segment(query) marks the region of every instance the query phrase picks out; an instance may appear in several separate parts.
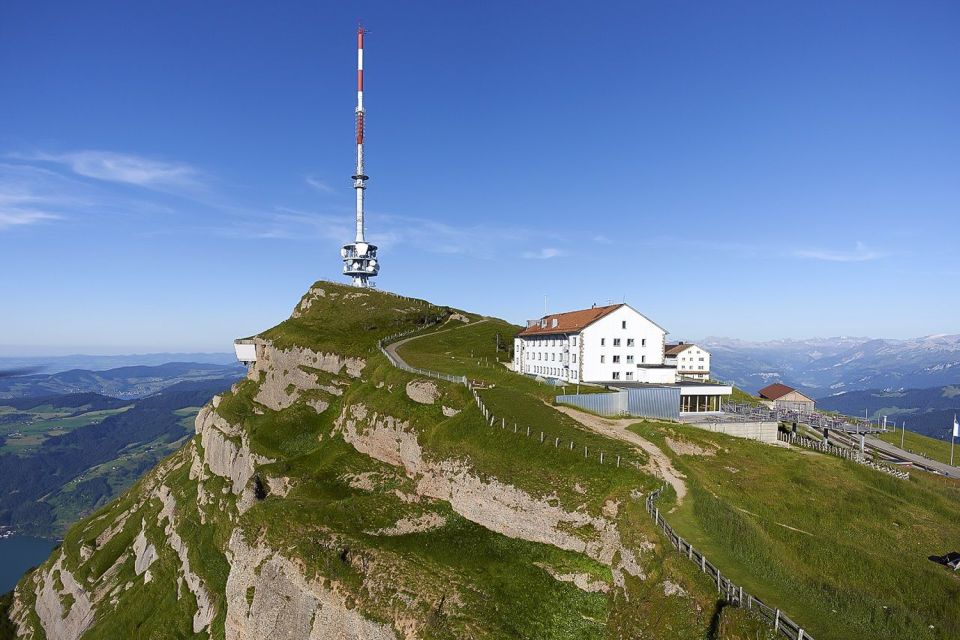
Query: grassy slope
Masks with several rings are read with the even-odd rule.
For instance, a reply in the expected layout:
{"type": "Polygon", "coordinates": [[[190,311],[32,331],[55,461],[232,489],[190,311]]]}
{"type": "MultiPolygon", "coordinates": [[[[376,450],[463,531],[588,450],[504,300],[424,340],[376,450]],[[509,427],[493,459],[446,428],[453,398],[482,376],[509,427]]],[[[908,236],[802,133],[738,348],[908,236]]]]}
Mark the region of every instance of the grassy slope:
{"type": "MultiPolygon", "coordinates": [[[[934,460],[949,464],[950,458],[951,443],[912,432],[908,430],[903,434],[899,431],[876,434],[879,439],[897,446],[901,446],[901,438],[903,438],[903,448],[907,450],[927,457],[934,460]]],[[[954,452],[954,463],[960,462],[960,447],[954,452]]]]}
{"type": "MultiPolygon", "coordinates": [[[[631,428],[652,440],[664,443],[664,436],[681,437],[707,447],[719,446],[715,456],[673,456],[676,465],[687,474],[688,500],[668,516],[676,529],[739,583],[773,605],[783,608],[817,638],[955,638],[960,636],[960,579],[926,557],[955,549],[960,532],[957,516],[960,484],[917,472],[907,483],[846,461],[804,450],[784,450],[685,427],[646,422],[631,428]]],[[[671,498],[666,496],[660,509],[669,509],[671,498]]]]}

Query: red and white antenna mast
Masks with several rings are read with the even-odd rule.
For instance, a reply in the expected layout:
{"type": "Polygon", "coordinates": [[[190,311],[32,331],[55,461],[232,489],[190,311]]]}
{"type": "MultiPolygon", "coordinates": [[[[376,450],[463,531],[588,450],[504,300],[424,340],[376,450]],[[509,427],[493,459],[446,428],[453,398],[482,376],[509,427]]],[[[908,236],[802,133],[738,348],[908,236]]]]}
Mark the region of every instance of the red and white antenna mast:
{"type": "Polygon", "coordinates": [[[356,233],[354,242],[343,246],[341,253],[344,264],[343,273],[351,277],[354,286],[365,287],[374,286],[370,279],[379,273],[379,264],[377,258],[377,246],[365,242],[364,234],[364,200],[365,182],[368,178],[364,171],[364,124],[365,112],[363,102],[363,48],[365,31],[362,26],[358,26],[357,37],[357,105],[355,110],[356,124],[356,146],[357,150],[356,171],[352,177],[356,194],[356,233]]]}

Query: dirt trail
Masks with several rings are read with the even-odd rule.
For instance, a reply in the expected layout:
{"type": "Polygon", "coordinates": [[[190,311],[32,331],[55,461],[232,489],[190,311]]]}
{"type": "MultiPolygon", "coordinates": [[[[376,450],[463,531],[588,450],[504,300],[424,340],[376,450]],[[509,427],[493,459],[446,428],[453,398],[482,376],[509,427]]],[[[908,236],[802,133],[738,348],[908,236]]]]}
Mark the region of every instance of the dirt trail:
{"type": "Polygon", "coordinates": [[[592,431],[638,446],[650,456],[650,469],[654,474],[668,482],[674,489],[677,496],[677,504],[681,503],[687,491],[683,476],[673,465],[668,456],[654,444],[637,434],[627,429],[629,425],[637,423],[638,419],[609,419],[596,416],[565,406],[551,406],[558,411],[567,415],[592,431]]]}

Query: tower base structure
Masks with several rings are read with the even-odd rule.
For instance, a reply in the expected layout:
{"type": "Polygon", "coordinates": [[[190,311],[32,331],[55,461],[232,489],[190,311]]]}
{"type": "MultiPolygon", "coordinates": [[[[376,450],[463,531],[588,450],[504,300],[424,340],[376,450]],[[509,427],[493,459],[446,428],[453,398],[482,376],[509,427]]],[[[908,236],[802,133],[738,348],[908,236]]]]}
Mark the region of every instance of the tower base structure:
{"type": "Polygon", "coordinates": [[[374,287],[370,279],[379,273],[379,263],[377,259],[377,246],[364,242],[355,242],[342,246],[341,255],[344,263],[343,274],[352,278],[352,286],[363,287],[374,287]]]}

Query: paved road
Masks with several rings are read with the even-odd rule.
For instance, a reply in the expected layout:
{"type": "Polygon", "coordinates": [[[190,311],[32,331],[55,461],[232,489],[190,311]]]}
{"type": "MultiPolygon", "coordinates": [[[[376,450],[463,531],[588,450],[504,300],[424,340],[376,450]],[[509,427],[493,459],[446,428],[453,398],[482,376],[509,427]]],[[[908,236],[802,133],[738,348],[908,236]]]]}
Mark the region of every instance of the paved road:
{"type": "MultiPolygon", "coordinates": [[[[408,342],[422,338],[435,335],[468,326],[474,326],[481,323],[486,322],[489,318],[484,318],[475,322],[465,323],[449,328],[422,334],[415,335],[387,345],[383,348],[398,362],[409,367],[411,366],[398,354],[397,349],[408,342]]],[[[449,320],[446,322],[459,322],[461,321],[449,320]]]]}
{"type": "Polygon", "coordinates": [[[917,466],[933,470],[944,475],[954,478],[960,478],[960,468],[953,466],[906,451],[892,444],[886,442],[874,437],[867,435],[865,438],[865,444],[881,453],[913,463],[917,466]]]}

